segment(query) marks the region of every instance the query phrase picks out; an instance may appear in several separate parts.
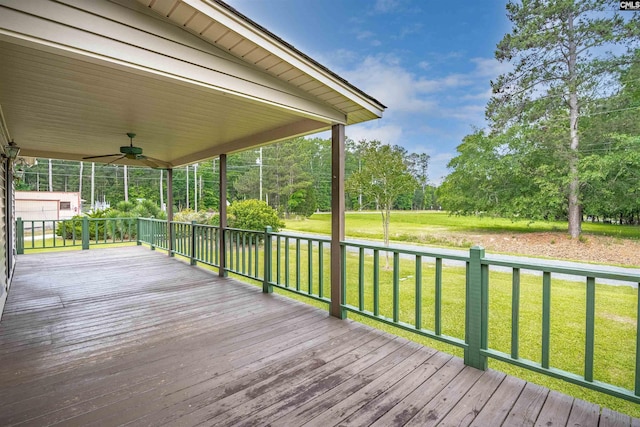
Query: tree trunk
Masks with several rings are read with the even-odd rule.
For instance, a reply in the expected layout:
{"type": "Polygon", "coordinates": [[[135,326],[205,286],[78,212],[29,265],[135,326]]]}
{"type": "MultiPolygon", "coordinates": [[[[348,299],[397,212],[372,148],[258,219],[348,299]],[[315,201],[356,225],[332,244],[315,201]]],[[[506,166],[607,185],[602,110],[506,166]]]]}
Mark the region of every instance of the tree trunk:
{"type": "Polygon", "coordinates": [[[568,17],[569,37],[568,73],[569,77],[568,85],[569,93],[570,139],[569,166],[569,184],[568,207],[568,231],[572,238],[579,238],[581,231],[581,208],[579,198],[580,182],[578,172],[578,152],[579,146],[578,123],[579,105],[577,91],[577,77],[576,64],[577,60],[576,43],[572,36],[573,24],[574,15],[570,13],[568,17]]]}

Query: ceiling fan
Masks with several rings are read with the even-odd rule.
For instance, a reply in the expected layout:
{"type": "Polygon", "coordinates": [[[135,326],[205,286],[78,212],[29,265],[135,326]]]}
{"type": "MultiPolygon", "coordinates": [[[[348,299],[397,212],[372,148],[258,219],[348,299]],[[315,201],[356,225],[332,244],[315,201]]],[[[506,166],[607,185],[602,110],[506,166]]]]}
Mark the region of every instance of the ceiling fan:
{"type": "Polygon", "coordinates": [[[133,138],[137,135],[129,131],[126,135],[130,138],[130,145],[120,146],[120,153],[94,156],[83,157],[83,160],[97,159],[118,156],[106,164],[111,164],[117,161],[125,158],[133,160],[138,160],[150,167],[155,168],[166,168],[167,166],[166,162],[143,155],[143,151],[141,147],[133,146],[133,138]]]}

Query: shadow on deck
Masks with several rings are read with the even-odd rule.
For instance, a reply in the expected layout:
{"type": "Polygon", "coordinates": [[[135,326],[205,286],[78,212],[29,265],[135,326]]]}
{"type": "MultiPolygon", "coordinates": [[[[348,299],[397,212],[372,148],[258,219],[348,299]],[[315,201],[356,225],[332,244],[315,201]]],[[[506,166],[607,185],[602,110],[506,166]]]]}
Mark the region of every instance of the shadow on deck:
{"type": "Polygon", "coordinates": [[[140,246],[20,256],[6,310],[0,326],[0,425],[153,425],[279,425],[283,426],[380,425],[449,425],[640,426],[639,420],[593,405],[492,370],[484,372],[464,366],[462,360],[354,322],[331,319],[325,311],[276,295],[264,295],[259,288],[210,273],[140,246]]]}

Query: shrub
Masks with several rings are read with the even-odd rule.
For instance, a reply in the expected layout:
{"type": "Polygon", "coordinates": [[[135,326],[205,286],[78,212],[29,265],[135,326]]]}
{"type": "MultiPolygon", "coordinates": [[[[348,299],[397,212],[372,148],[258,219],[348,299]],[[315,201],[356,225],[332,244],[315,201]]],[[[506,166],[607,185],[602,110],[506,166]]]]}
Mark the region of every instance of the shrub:
{"type": "MultiPolygon", "coordinates": [[[[98,210],[85,215],[77,215],[72,217],[71,220],[63,221],[58,222],[56,231],[56,235],[60,236],[66,239],[72,239],[75,231],[75,238],[80,239],[82,235],[82,221],[83,217],[94,218],[107,218],[108,210],[98,210]]],[[[102,236],[104,232],[104,222],[99,222],[89,221],[89,228],[90,236],[95,236],[97,231],[99,236],[102,236]]]]}
{"type": "Polygon", "coordinates": [[[233,202],[228,209],[229,216],[228,221],[228,226],[232,228],[236,228],[248,230],[264,231],[266,226],[272,227],[273,231],[277,231],[285,225],[280,219],[276,211],[265,202],[252,199],[249,200],[233,202]]]}
{"type": "Polygon", "coordinates": [[[195,211],[191,209],[184,209],[175,214],[173,220],[177,222],[190,222],[194,221],[199,224],[209,224],[210,218],[214,216],[216,212],[210,211],[195,211]]]}

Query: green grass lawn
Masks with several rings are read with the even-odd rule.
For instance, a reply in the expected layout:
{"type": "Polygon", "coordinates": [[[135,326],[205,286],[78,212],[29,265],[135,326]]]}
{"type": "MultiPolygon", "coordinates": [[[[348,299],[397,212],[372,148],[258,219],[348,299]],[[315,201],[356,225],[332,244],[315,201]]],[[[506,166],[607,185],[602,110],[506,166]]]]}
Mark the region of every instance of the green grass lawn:
{"type": "MultiPolygon", "coordinates": [[[[434,244],[445,243],[437,240],[430,241],[428,233],[445,230],[449,231],[522,233],[535,232],[554,231],[567,232],[567,223],[554,221],[544,222],[517,221],[501,218],[470,216],[460,216],[450,215],[446,212],[430,211],[415,212],[411,211],[394,211],[391,215],[391,228],[392,240],[410,242],[421,241],[434,244]]],[[[373,239],[382,240],[382,224],[380,212],[346,212],[346,232],[348,237],[373,239]]],[[[640,239],[640,226],[632,226],[584,222],[583,227],[584,234],[602,235],[623,238],[640,239]]],[[[285,220],[287,230],[325,234],[330,234],[331,220],[331,213],[316,213],[308,219],[300,220],[285,220]]]]}

